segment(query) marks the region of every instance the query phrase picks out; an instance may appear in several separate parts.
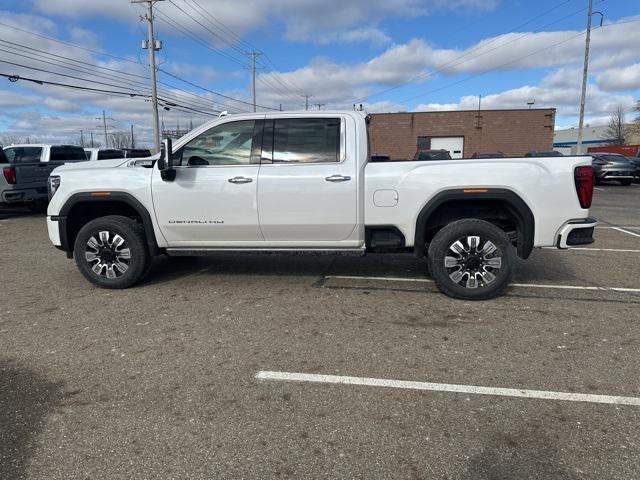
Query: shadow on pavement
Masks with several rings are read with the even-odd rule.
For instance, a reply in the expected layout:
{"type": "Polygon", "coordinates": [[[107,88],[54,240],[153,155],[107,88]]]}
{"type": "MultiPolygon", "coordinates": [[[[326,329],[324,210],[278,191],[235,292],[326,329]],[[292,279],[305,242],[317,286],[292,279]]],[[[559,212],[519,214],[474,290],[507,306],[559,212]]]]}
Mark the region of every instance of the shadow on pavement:
{"type": "Polygon", "coordinates": [[[12,207],[0,206],[0,220],[12,218],[26,217],[35,216],[45,216],[45,213],[41,211],[34,212],[26,207],[12,207]]]}
{"type": "Polygon", "coordinates": [[[539,426],[545,422],[534,422],[522,425],[520,429],[511,428],[503,431],[488,432],[483,442],[484,446],[480,452],[470,458],[463,478],[471,480],[494,480],[527,479],[538,478],[548,480],[576,480],[580,477],[568,469],[558,454],[561,449],[548,434],[539,426]]]}
{"type": "Polygon", "coordinates": [[[33,371],[19,366],[13,361],[0,358],[0,480],[16,480],[26,478],[26,470],[30,458],[35,448],[37,437],[45,425],[46,417],[57,405],[63,394],[61,383],[54,383],[49,381],[33,371]]]}

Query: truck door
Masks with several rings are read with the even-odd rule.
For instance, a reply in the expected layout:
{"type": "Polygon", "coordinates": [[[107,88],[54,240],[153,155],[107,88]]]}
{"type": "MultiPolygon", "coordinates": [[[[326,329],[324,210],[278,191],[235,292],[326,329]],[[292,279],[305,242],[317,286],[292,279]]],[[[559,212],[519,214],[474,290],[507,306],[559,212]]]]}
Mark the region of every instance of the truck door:
{"type": "Polygon", "coordinates": [[[258,182],[258,205],[261,230],[266,241],[276,241],[307,242],[330,246],[339,246],[352,235],[357,223],[357,163],[354,152],[348,152],[345,139],[346,121],[339,117],[314,117],[308,118],[279,118],[266,120],[261,165],[258,182]]]}
{"type": "Polygon", "coordinates": [[[254,241],[263,240],[258,223],[256,196],[260,149],[262,138],[262,121],[243,120],[226,122],[215,126],[195,137],[175,151],[176,176],[174,181],[163,181],[158,170],[154,168],[152,183],[153,202],[157,221],[162,233],[170,246],[178,247],[185,246],[228,246],[230,242],[254,241]],[[254,145],[257,151],[252,155],[254,145]]]}

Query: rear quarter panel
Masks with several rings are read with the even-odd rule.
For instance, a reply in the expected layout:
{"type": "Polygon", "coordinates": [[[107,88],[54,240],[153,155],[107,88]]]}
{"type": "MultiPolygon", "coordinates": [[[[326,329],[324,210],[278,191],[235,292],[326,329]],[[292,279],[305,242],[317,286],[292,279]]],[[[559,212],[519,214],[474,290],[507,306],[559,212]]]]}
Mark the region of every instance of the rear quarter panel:
{"type": "Polygon", "coordinates": [[[405,236],[408,246],[413,246],[415,238],[415,227],[420,210],[435,196],[443,191],[472,188],[503,189],[513,191],[528,205],[535,218],[534,247],[554,246],[557,231],[568,220],[586,218],[589,211],[580,207],[574,183],[574,168],[580,165],[591,165],[591,157],[555,157],[551,158],[526,158],[472,159],[422,162],[397,162],[369,163],[365,170],[365,222],[367,226],[382,225],[395,225],[405,236]],[[376,207],[373,202],[374,192],[386,189],[398,191],[398,204],[393,207],[376,207]]]}

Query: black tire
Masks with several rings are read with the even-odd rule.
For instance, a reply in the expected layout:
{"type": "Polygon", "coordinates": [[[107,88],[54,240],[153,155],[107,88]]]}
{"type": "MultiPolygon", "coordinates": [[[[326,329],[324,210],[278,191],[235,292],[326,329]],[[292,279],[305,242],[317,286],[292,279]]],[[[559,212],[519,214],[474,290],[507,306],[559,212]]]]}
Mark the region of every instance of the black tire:
{"type": "Polygon", "coordinates": [[[629,180],[621,180],[620,183],[623,186],[629,186],[631,185],[633,181],[632,179],[627,179],[629,180]]]}
{"type": "Polygon", "coordinates": [[[148,251],[143,227],[128,217],[113,215],[98,218],[88,223],[79,231],[74,244],[74,259],[79,270],[90,282],[102,288],[113,289],[122,289],[127,288],[141,281],[150,269],[152,259],[148,251]],[[123,247],[119,250],[113,246],[116,242],[116,235],[124,240],[123,247]],[[93,246],[96,240],[100,243],[99,247],[93,248],[89,243],[93,237],[93,246]],[[100,232],[109,232],[107,238],[103,240],[100,232]],[[101,250],[107,250],[107,253],[95,254],[101,250]],[[99,255],[107,255],[106,261],[99,255]],[[128,267],[122,272],[123,264],[128,267]],[[93,268],[101,270],[96,272],[93,268]],[[123,251],[128,249],[128,254],[123,251]]]}
{"type": "Polygon", "coordinates": [[[463,219],[451,223],[440,230],[431,241],[428,251],[428,261],[431,275],[440,291],[453,298],[468,300],[483,300],[493,298],[501,294],[512,280],[516,262],[515,249],[505,232],[489,222],[477,219],[463,219]],[[462,254],[457,254],[451,248],[461,239],[470,248],[462,254]],[[492,252],[483,256],[481,251],[485,246],[490,250],[489,242],[497,248],[492,252]],[[460,262],[450,268],[445,267],[445,256],[452,262],[460,262]],[[475,249],[470,245],[472,237],[480,237],[475,249]],[[462,278],[457,282],[450,276],[462,271],[462,278]],[[473,276],[468,272],[474,272],[473,277],[475,281],[469,279],[473,276]],[[498,264],[499,257],[500,267],[490,266],[498,264]],[[475,287],[469,286],[474,283],[475,287]]]}

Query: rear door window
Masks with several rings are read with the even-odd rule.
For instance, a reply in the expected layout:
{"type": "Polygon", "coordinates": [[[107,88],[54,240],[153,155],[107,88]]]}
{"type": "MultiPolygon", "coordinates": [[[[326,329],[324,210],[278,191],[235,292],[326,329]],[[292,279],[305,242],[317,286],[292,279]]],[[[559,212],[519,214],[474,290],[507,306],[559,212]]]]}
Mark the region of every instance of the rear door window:
{"type": "Polygon", "coordinates": [[[9,163],[35,163],[40,162],[42,151],[42,147],[8,147],[3,150],[6,156],[9,163]]]}
{"type": "Polygon", "coordinates": [[[340,156],[340,131],[341,123],[340,118],[298,118],[294,119],[275,119],[273,145],[273,163],[320,163],[339,162],[340,156]]]}
{"type": "Polygon", "coordinates": [[[84,150],[80,146],[65,145],[61,146],[52,146],[50,154],[50,161],[63,161],[67,162],[72,161],[86,161],[86,156],[84,150]]]}

